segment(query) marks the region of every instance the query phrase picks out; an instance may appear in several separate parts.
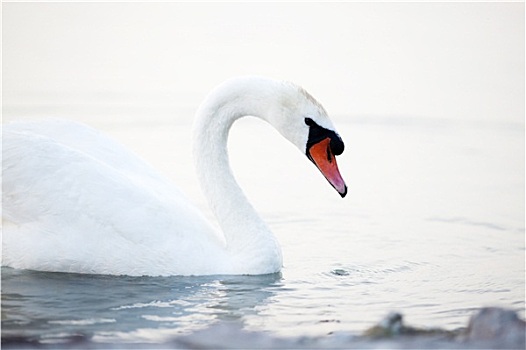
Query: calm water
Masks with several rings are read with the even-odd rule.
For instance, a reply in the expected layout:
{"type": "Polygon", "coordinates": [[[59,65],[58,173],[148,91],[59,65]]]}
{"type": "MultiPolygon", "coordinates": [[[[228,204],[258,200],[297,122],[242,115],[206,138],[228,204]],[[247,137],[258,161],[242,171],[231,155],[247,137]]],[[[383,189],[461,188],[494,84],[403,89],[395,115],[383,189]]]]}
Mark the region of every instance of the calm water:
{"type": "MultiPolygon", "coordinates": [[[[285,266],[281,274],[249,277],[233,276],[141,278],[43,273],[2,268],[2,336],[23,335],[52,344],[74,334],[88,335],[95,343],[158,342],[223,321],[237,321],[249,330],[264,331],[278,336],[323,335],[336,331],[361,332],[392,310],[402,311],[410,325],[442,327],[451,329],[464,326],[475,308],[492,305],[515,309],[524,317],[524,256],[524,127],[520,125],[386,118],[340,118],[334,121],[346,144],[346,152],[337,160],[349,187],[349,196],[342,200],[304,156],[263,123],[253,119],[239,121],[233,128],[230,143],[232,166],[240,183],[282,244],[285,266]]],[[[160,120],[123,124],[100,121],[93,123],[140,154],[174,181],[210,215],[193,174],[190,150],[190,122],[172,123],[160,120]]]]}

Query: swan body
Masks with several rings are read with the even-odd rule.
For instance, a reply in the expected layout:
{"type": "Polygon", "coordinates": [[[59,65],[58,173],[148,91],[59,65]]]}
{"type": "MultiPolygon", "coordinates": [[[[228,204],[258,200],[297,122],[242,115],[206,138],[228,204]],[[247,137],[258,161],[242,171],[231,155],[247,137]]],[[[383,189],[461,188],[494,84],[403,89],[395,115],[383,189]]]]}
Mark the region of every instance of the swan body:
{"type": "Polygon", "coordinates": [[[339,193],[344,197],[346,188],[337,168],[334,156],[343,152],[343,144],[322,106],[302,89],[293,84],[259,77],[242,77],[228,80],[213,90],[205,99],[196,113],[193,150],[197,173],[201,186],[218,221],[220,230],[211,225],[178,188],[145,162],[105,135],[85,125],[69,121],[17,122],[3,125],[3,210],[2,265],[16,268],[46,271],[121,275],[150,275],[264,274],[278,272],[282,265],[282,254],[277,240],[249,203],[233,176],[228,162],[227,141],[229,130],[235,120],[246,115],[259,117],[270,123],[286,138],[298,147],[322,172],[339,193]]]}

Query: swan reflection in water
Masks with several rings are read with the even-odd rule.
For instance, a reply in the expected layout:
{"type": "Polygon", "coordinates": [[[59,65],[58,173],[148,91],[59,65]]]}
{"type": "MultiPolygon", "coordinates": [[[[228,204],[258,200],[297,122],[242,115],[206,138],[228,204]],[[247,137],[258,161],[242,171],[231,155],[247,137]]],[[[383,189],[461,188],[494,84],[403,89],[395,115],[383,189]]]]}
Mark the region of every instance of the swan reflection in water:
{"type": "Polygon", "coordinates": [[[259,314],[283,286],[280,273],[252,276],[245,276],[145,277],[112,276],[40,272],[2,268],[2,338],[22,336],[39,341],[46,340],[56,342],[79,335],[98,342],[111,342],[164,341],[205,328],[218,322],[232,322],[244,326],[250,323],[250,318],[259,314]]]}

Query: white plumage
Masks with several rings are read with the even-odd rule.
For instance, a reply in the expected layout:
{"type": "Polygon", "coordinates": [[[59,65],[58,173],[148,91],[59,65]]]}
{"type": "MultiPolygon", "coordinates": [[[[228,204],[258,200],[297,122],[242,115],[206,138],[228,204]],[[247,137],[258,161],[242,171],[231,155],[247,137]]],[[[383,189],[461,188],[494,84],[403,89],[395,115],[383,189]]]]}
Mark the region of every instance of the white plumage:
{"type": "Polygon", "coordinates": [[[333,128],[321,107],[300,89],[291,84],[262,78],[245,78],[231,79],[218,87],[206,98],[196,116],[194,148],[198,175],[223,232],[218,232],[208,223],[200,212],[174,185],[141,159],[103,134],[87,126],[69,121],[17,122],[3,126],[3,222],[2,265],[17,268],[51,271],[104,274],[147,275],[259,274],[278,272],[282,264],[281,252],[275,237],[250,205],[236,183],[229,168],[226,144],[229,128],[237,118],[247,115],[258,116],[268,121],[304,152],[309,129],[303,121],[305,113],[322,125],[333,128]]]}

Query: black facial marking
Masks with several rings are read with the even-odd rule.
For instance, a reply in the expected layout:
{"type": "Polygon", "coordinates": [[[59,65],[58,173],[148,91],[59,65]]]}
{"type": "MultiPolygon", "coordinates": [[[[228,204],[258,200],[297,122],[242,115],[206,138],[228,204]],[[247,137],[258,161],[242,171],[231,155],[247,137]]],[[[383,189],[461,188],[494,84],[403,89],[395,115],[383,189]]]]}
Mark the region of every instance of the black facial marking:
{"type": "MultiPolygon", "coordinates": [[[[335,132],[327,129],[320,126],[310,118],[305,118],[305,122],[309,127],[309,132],[306,150],[307,151],[315,144],[327,138],[330,138],[330,149],[334,155],[339,155],[343,153],[344,149],[344,144],[342,140],[339,135],[335,132]]],[[[330,163],[332,160],[328,149],[328,159],[330,163]]]]}

